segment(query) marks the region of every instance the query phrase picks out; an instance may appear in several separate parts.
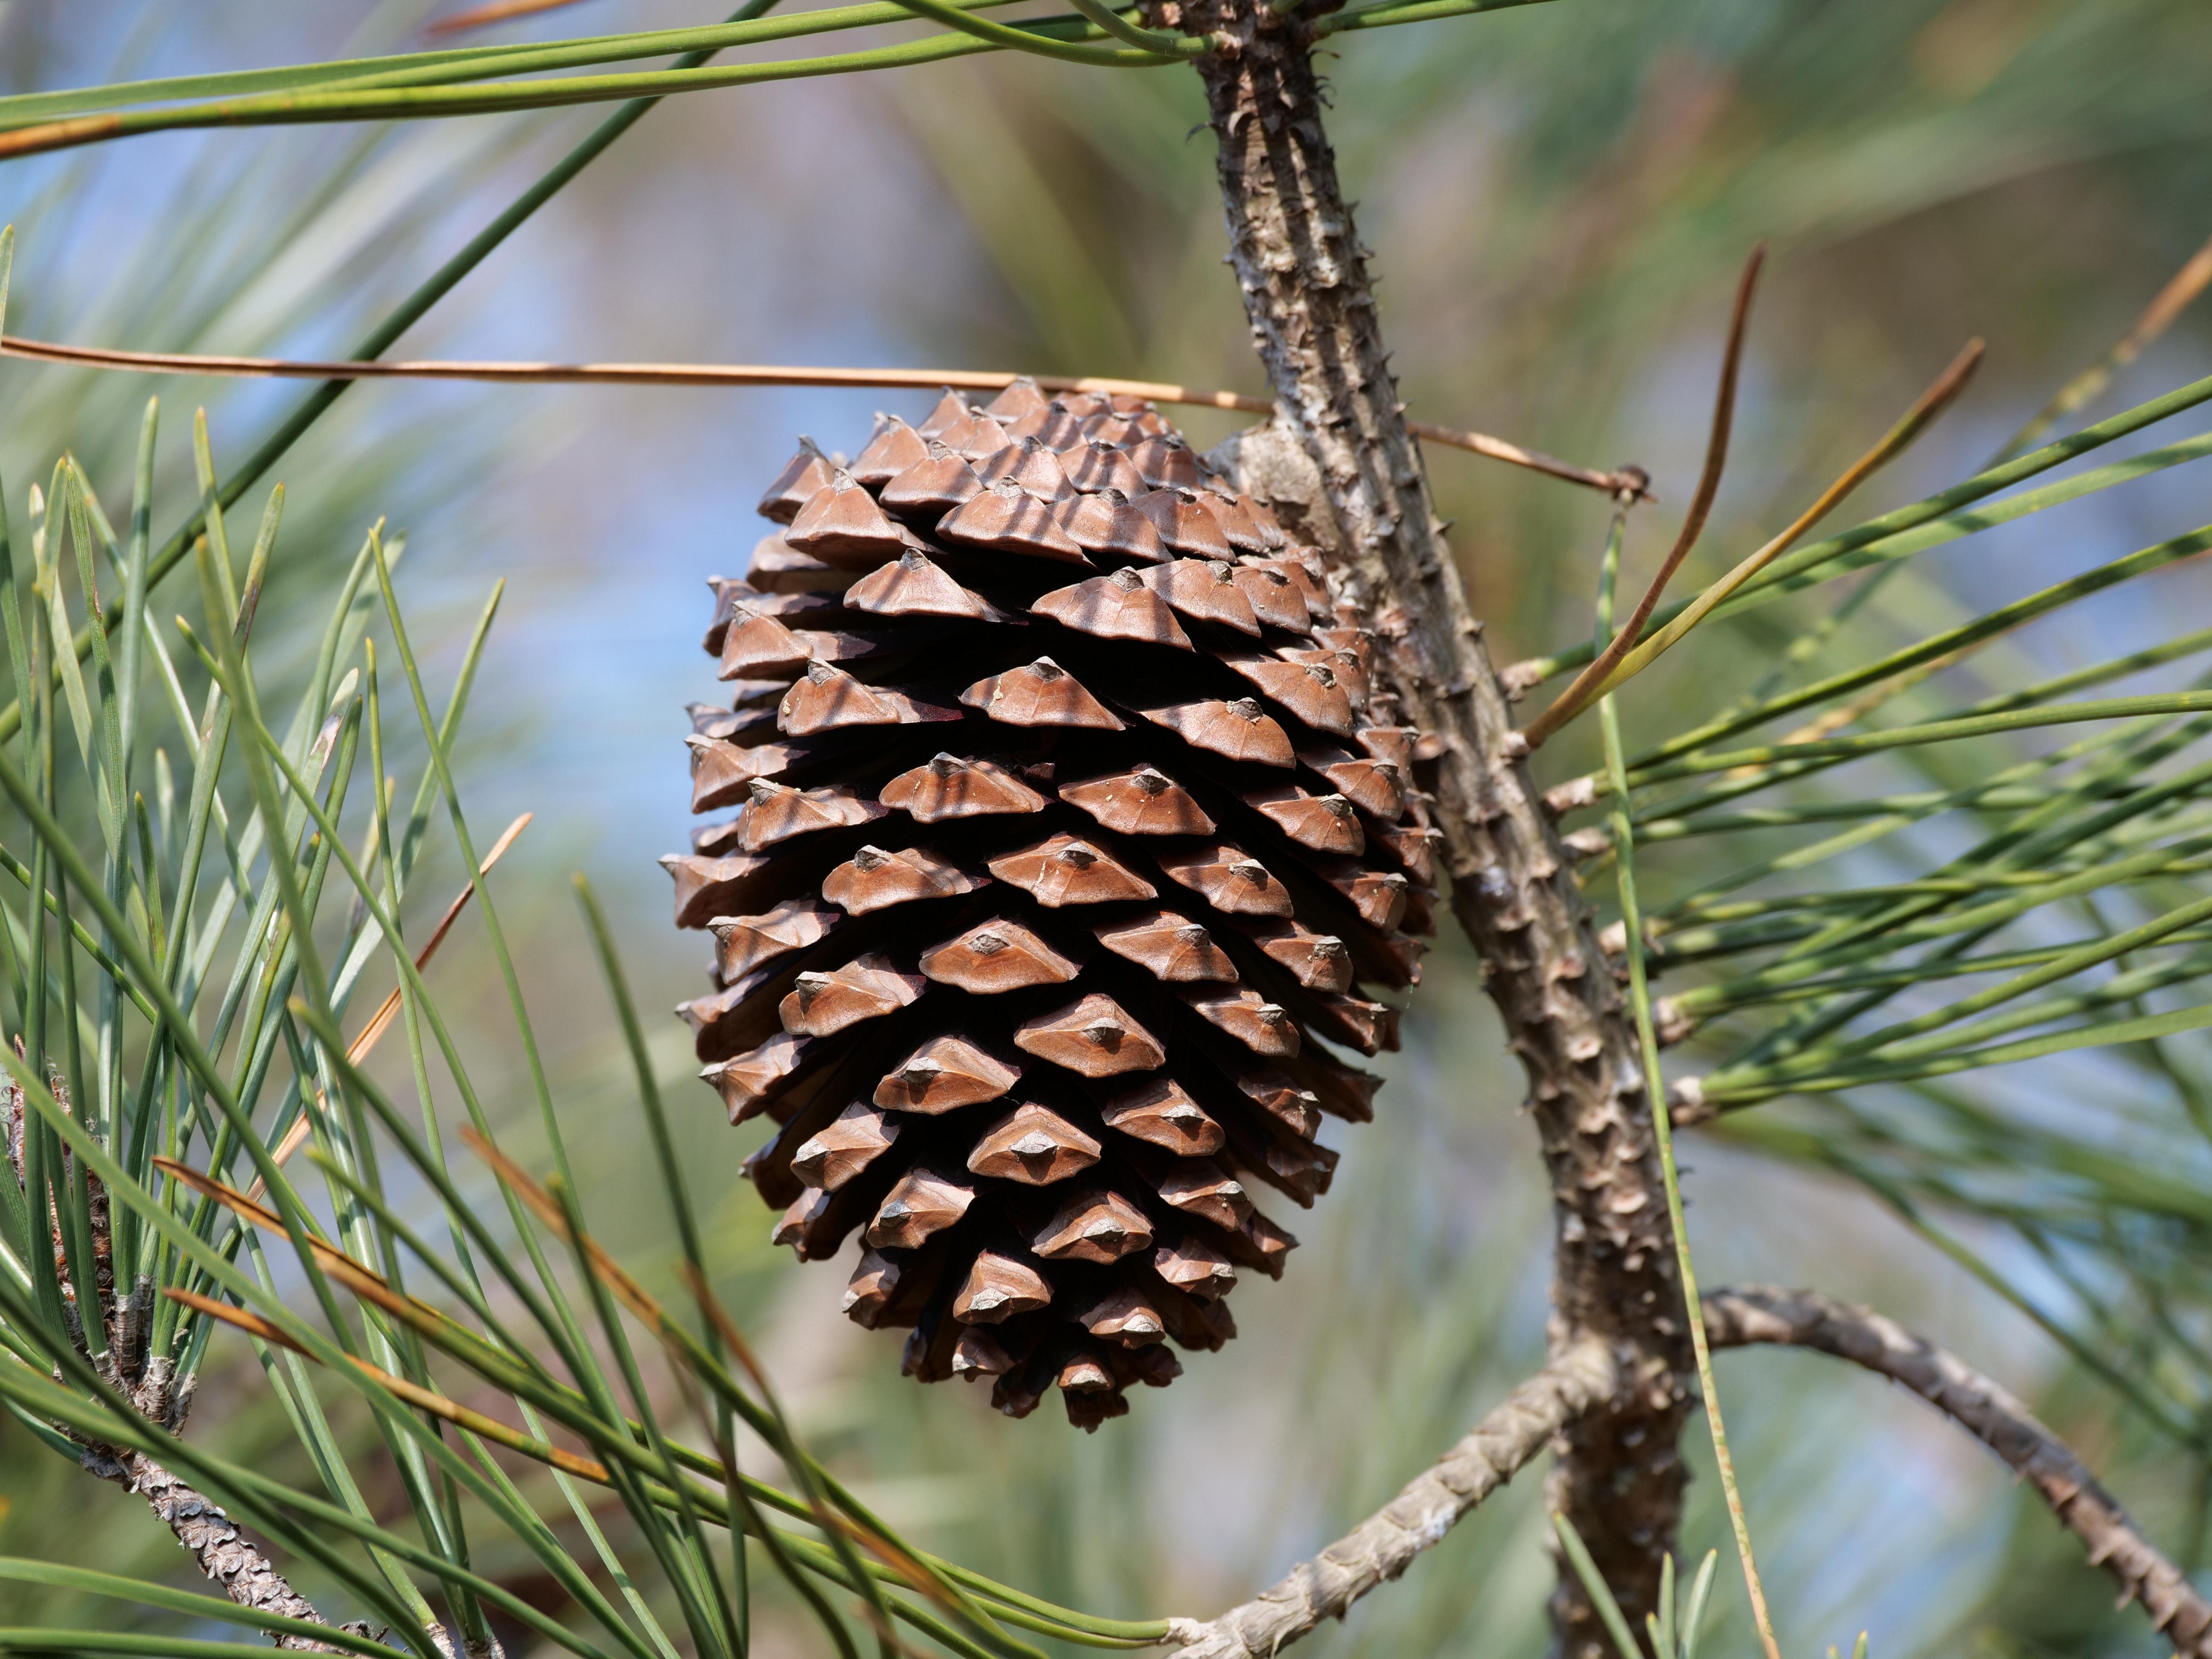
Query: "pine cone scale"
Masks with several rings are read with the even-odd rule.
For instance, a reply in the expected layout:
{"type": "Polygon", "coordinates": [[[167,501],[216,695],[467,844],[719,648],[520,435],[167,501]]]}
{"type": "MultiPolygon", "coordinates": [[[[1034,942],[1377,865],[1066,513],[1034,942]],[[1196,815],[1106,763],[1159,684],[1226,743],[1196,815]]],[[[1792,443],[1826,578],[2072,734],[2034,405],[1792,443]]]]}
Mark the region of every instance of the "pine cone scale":
{"type": "Polygon", "coordinates": [[[1224,1298],[1243,1272],[1279,1277],[1294,1241],[1253,1201],[1255,1187],[1306,1207],[1329,1187],[1338,1154],[1314,1140],[1322,1116],[1368,1120],[1377,1081],[1332,1052],[1395,1047],[1397,1010],[1363,988],[1401,989],[1416,980],[1435,839],[1413,776],[1413,738],[1370,688],[1371,640],[1331,602],[1316,557],[1291,544],[1269,508],[1218,480],[1150,405],[1016,385],[979,410],[949,392],[916,424],[887,416],[849,465],[804,442],[761,502],[772,523],[744,580],[718,580],[705,644],[730,700],[690,710],[693,810],[732,811],[669,860],[680,927],[712,927],[715,988],[680,1008],[732,1121],[774,1126],[744,1170],[779,1217],[774,1236],[811,1261],[860,1244],[843,1305],[864,1326],[911,1329],[902,1369],[922,1380],[989,1376],[999,1408],[1022,1416],[1054,1390],[1083,1427],[1124,1413],[1131,1386],[1164,1386],[1182,1369],[1165,1345],[1214,1350],[1235,1334],[1224,1298]]]}

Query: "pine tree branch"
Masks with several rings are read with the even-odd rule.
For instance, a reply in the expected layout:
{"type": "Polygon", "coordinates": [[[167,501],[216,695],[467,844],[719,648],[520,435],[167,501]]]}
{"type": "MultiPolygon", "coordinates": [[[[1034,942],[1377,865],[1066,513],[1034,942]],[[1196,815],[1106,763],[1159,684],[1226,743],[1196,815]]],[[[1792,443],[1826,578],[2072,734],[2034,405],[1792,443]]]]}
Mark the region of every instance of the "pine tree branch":
{"type": "Polygon", "coordinates": [[[1715,1348],[1766,1344],[1807,1348],[1849,1360],[1913,1391],[1980,1440],[2043,1498],[2060,1522],[2082,1540],[2090,1562],[2105,1569],[2120,1585],[2124,1600],[2139,1601],[2159,1631],[2188,1659],[2212,1659],[2212,1607],[2177,1566],[2148,1541],[2075,1452],[2003,1389],[1955,1357],[1879,1315],[1808,1291],[1749,1285],[1708,1293],[1704,1303],[1707,1336],[1715,1348]]]}
{"type": "MultiPolygon", "coordinates": [[[[328,1628],[330,1623],[211,1498],[141,1451],[105,1444],[64,1426],[63,1434],[79,1447],[78,1462],[84,1471],[141,1495],[207,1576],[238,1606],[328,1628]]],[[[191,1376],[178,1381],[167,1358],[144,1352],[146,1280],[119,1294],[109,1260],[109,1202],[103,1184],[88,1176],[93,1193],[93,1237],[100,1269],[95,1283],[96,1318],[108,1337],[101,1374],[125,1394],[147,1422],[172,1435],[181,1435],[196,1387],[191,1376]]],[[[24,1144],[26,1114],[21,1087],[11,1080],[0,1091],[0,1147],[9,1176],[27,1191],[24,1144]]],[[[456,1653],[448,1632],[434,1622],[426,1632],[437,1647],[453,1659],[505,1659],[496,1638],[456,1653]]],[[[299,1635],[280,1635],[274,1643],[276,1649],[315,1652],[347,1651],[299,1635]]],[[[57,1226],[52,1247],[58,1274],[68,1279],[66,1251],[57,1226]]],[[[367,1624],[353,1623],[338,1628],[364,1636],[372,1634],[367,1624]]]]}
{"type": "MultiPolygon", "coordinates": [[[[88,1443],[70,1433],[82,1447],[78,1462],[86,1471],[141,1495],[209,1577],[237,1605],[324,1626],[329,1622],[291,1586],[268,1557],[242,1534],[219,1505],[152,1459],[135,1450],[88,1443]]],[[[124,1322],[109,1264],[103,1259],[95,1316],[110,1334],[107,1368],[110,1379],[126,1389],[134,1405],[149,1420],[173,1433],[179,1432],[191,1401],[191,1383],[175,1388],[167,1359],[137,1354],[136,1343],[119,1340],[124,1322]]],[[[27,1193],[24,1146],[26,1116],[21,1087],[11,1081],[0,1094],[0,1148],[4,1148],[8,1173],[27,1193]]],[[[278,1637],[276,1647],[310,1651],[340,1651],[305,1638],[278,1637]]],[[[52,1247],[58,1273],[67,1281],[66,1257],[57,1225],[52,1247]]],[[[97,1233],[105,1244],[107,1207],[103,1189],[95,1212],[97,1233]]],[[[128,1322],[142,1329],[143,1316],[128,1322]]]]}
{"type": "MultiPolygon", "coordinates": [[[[258,1611],[319,1625],[329,1624],[318,1610],[292,1587],[272,1561],[242,1534],[218,1504],[143,1453],[94,1448],[82,1453],[82,1463],[88,1471],[142,1495],[202,1570],[236,1604],[258,1611]]],[[[321,1652],[343,1651],[301,1637],[283,1636],[275,1640],[276,1649],[321,1652]]]]}
{"type": "Polygon", "coordinates": [[[1402,1573],[1417,1555],[1440,1541],[1451,1527],[1527,1464],[1553,1438],[1587,1412],[1613,1397],[1619,1380],[1609,1345],[1593,1336],[1570,1345],[1483,1419],[1471,1431],[1375,1515],[1260,1595],[1210,1620],[1171,1620],[1168,1641],[1183,1645],[1181,1659],[1267,1659],[1346,1609],[1368,1591],[1402,1573]]]}
{"type": "MultiPolygon", "coordinates": [[[[1568,859],[1521,758],[1524,752],[1442,532],[1387,362],[1373,290],[1323,128],[1307,19],[1252,0],[1150,0],[1147,20],[1225,42],[1196,66],[1208,93],[1233,268],[1279,408],[1274,422],[1237,441],[1221,458],[1329,555],[1337,592],[1379,637],[1378,658],[1407,716],[1441,744],[1433,783],[1455,913],[1486,967],[1486,981],[1530,1079],[1531,1105],[1555,1196],[1553,1344],[1561,1354],[1594,1335],[1611,1343],[1622,1387],[1565,1431],[1548,1501],[1569,1517],[1632,1620],[1656,1609],[1661,1565],[1674,1538],[1684,1476],[1676,1445],[1691,1397],[1692,1355],[1668,1228],[1663,1185],[1632,1031],[1568,859]]],[[[1607,1642],[1577,1577],[1565,1572],[1553,1601],[1564,1650],[1572,1659],[1599,1659],[1607,1642]]]]}

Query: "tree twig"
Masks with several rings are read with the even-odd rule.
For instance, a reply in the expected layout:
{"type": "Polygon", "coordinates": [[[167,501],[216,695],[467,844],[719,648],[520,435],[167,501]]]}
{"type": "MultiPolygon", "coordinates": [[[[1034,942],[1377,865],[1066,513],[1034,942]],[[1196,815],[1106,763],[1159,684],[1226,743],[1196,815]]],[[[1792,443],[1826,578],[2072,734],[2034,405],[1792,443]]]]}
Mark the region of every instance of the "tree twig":
{"type": "MultiPolygon", "coordinates": [[[[270,1559],[240,1532],[219,1505],[152,1459],[135,1451],[88,1449],[80,1459],[86,1470],[140,1494],[193,1558],[199,1569],[235,1603],[255,1610],[320,1625],[329,1621],[291,1585],[270,1559]]],[[[302,1637],[283,1636],[276,1638],[276,1648],[316,1652],[343,1651],[302,1637]]],[[[347,1626],[368,1635],[366,1626],[347,1626]]]]}
{"type": "MultiPolygon", "coordinates": [[[[1677,1447],[1696,1383],[1650,1115],[1632,1028],[1595,935],[1570,857],[1529,775],[1514,724],[1430,495],[1419,446],[1412,441],[1381,330],[1376,296],[1330,149],[1308,21],[1258,0],[1176,0],[1176,26],[1231,40],[1197,64],[1208,96],[1233,270],[1278,406],[1277,418],[1214,452],[1250,489],[1273,499],[1279,516],[1324,550],[1336,605],[1375,632],[1377,666],[1402,718],[1432,740],[1418,775],[1429,792],[1454,914],[1486,968],[1484,981],[1522,1066],[1554,1206],[1552,1343],[1560,1353],[1594,1336],[1610,1344],[1621,1386],[1562,1431],[1546,1502],[1569,1517],[1632,1622],[1655,1609],[1686,1480],[1677,1447]]],[[[1605,1659],[1610,1644],[1577,1574],[1561,1573],[1552,1606],[1564,1659],[1605,1659]]],[[[1166,0],[1148,0],[1148,18],[1164,15],[1166,0]]]]}
{"type": "Polygon", "coordinates": [[[1952,1355],[1880,1315],[1808,1291],[1751,1286],[1719,1290],[1704,1298],[1705,1324],[1714,1348],[1767,1344],[1806,1348],[1849,1360],[1914,1392],[1982,1441],[2043,1498],[2060,1522],[2081,1540],[2090,1561],[2112,1575],[2126,1600],[2140,1601],[2157,1629],[2188,1659],[2212,1659],[2212,1607],[2179,1568],[2148,1541],[2076,1454],[2002,1388],[1952,1355]]]}
{"type": "MultiPolygon", "coordinates": [[[[236,1604],[322,1626],[329,1622],[292,1587],[269,1558],[242,1534],[221,1507],[156,1462],[140,1452],[88,1443],[80,1435],[64,1431],[80,1446],[79,1462],[85,1470],[142,1496],[203,1571],[236,1604]]],[[[96,1322],[111,1334],[105,1370],[149,1421],[173,1433],[180,1431],[191,1387],[175,1388],[166,1358],[147,1358],[115,1337],[121,1328],[116,1286],[110,1273],[94,1288],[100,1306],[77,1310],[82,1330],[96,1322]]],[[[28,1193],[24,1153],[25,1109],[21,1088],[11,1080],[0,1093],[0,1146],[13,1179],[28,1193]]],[[[56,1226],[50,1237],[58,1273],[68,1283],[65,1249],[56,1226]]],[[[337,1651],[303,1638],[282,1637],[276,1646],[312,1651],[337,1651]]],[[[52,1216],[52,1204],[42,1189],[32,1196],[52,1216]]]]}
{"type": "Polygon", "coordinates": [[[1171,1619],[1168,1640],[1183,1646],[1180,1659],[1268,1659],[1332,1617],[1340,1617],[1366,1592],[1401,1574],[1418,1555],[1439,1541],[1455,1523],[1507,1481],[1571,1421],[1615,1393],[1620,1379],[1607,1344],[1589,1337],[1561,1351],[1545,1368],[1522,1383],[1447,1453],[1373,1516],[1258,1596],[1211,1620],[1171,1619]]]}

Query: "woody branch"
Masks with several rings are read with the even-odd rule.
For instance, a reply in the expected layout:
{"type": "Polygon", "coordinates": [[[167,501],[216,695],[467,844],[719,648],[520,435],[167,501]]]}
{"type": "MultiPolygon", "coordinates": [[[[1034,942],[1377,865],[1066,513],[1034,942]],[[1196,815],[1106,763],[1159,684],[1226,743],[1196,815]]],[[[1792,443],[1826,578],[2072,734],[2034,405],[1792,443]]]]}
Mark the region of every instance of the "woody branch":
{"type": "Polygon", "coordinates": [[[1709,1293],[1702,1299],[1708,1339],[1715,1348],[1771,1344],[1805,1348],[1850,1360],[1915,1393],[1979,1439],[2042,1497],[2060,1522],[2082,1540],[2089,1560],[2112,1575],[2120,1587],[2122,1601],[2136,1601],[2182,1656],[2212,1659],[2212,1607],[2184,1573],[2150,1543],[2075,1452],[2002,1387],[1956,1358],[1878,1314],[1808,1291],[1748,1286],[1709,1293]]]}
{"type": "MultiPolygon", "coordinates": [[[[142,1451],[94,1443],[72,1431],[63,1431],[81,1446],[79,1462],[87,1472],[142,1496],[208,1578],[239,1606],[319,1625],[329,1623],[212,1500],[142,1451]]],[[[55,1264],[80,1353],[89,1357],[90,1345],[83,1337],[89,1320],[103,1333],[106,1379],[125,1392],[149,1423],[171,1434],[180,1433],[194,1393],[191,1378],[175,1379],[165,1358],[148,1356],[144,1340],[149,1287],[142,1283],[118,1295],[113,1269],[107,1196],[97,1177],[87,1174],[95,1270],[89,1279],[100,1305],[89,1310],[77,1307],[67,1249],[52,1200],[46,1194],[32,1195],[33,1210],[46,1212],[55,1264]]],[[[27,1117],[21,1087],[11,1083],[0,1097],[0,1134],[15,1180],[28,1194],[24,1144],[27,1117]]],[[[277,1648],[335,1651],[307,1638],[277,1638],[277,1648]]],[[[65,1110],[70,1103],[67,1087],[58,1076],[50,1085],[65,1110]]],[[[62,1180],[70,1180],[69,1153],[63,1153],[62,1180]]]]}
{"type": "MultiPolygon", "coordinates": [[[[1432,782],[1455,913],[1487,969],[1486,981],[1528,1075],[1532,1109],[1555,1201],[1552,1347],[1557,1358],[1595,1339],[1609,1347],[1620,1386],[1560,1431],[1550,1502],[1569,1516],[1632,1619],[1656,1606],[1661,1562],[1674,1539],[1684,1477],[1676,1447],[1691,1397],[1692,1357],[1666,1220],[1662,1182],[1630,1024],[1591,931],[1588,907],[1521,757],[1522,747],[1431,501],[1425,470],[1390,374],[1371,284],[1321,120],[1321,94],[1301,18],[1249,0],[1156,0],[1149,9],[1159,23],[1211,33],[1224,44],[1197,65],[1209,97],[1234,271],[1278,404],[1273,423],[1239,442],[1234,459],[1246,487],[1272,497],[1328,551],[1340,592],[1380,637],[1390,679],[1407,716],[1439,742],[1432,782]]],[[[1564,1652],[1598,1659],[1606,1640],[1578,1581],[1564,1574],[1553,1604],[1564,1652]]]]}
{"type": "MultiPolygon", "coordinates": [[[[2073,1450],[2002,1388],[1952,1354],[1879,1315],[1806,1291],[1749,1286],[1707,1291],[1702,1299],[1708,1340],[1715,1350],[1774,1344],[1844,1358],[1912,1391],[1984,1443],[2031,1486],[2121,1588],[2123,1601],[2136,1601],[2185,1659],[2212,1659],[2212,1603],[2144,1536],[2073,1450]]],[[[1589,1338],[1561,1352],[1382,1509],[1259,1595],[1209,1620],[1171,1620],[1169,1640],[1184,1645],[1176,1659],[1268,1659],[1398,1575],[1566,1428],[1613,1401],[1620,1384],[1608,1344],[1589,1338]]]]}

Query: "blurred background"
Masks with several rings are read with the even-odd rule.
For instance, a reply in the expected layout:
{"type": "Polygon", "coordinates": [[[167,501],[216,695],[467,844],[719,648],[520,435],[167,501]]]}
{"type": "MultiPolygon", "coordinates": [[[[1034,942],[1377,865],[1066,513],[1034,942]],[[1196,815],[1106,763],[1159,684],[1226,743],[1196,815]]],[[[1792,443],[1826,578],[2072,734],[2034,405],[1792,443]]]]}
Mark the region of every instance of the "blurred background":
{"type": "MultiPolygon", "coordinates": [[[[1989,339],[1989,364],[1957,414],[1861,499],[1873,511],[1964,475],[2110,343],[2212,229],[2212,19],[2189,0],[1566,0],[1339,42],[1332,125],[1413,415],[1601,465],[1641,462],[1664,501],[1632,531],[1627,568],[1650,569],[1695,479],[1733,274],[1755,241],[1771,246],[1729,477],[1692,577],[1741,557],[1871,441],[1972,334],[1989,339]]],[[[1550,1225],[1519,1085],[1463,945],[1442,939],[1374,1124],[1349,1135],[1335,1190],[1306,1217],[1286,1279],[1237,1297],[1241,1339],[1097,1435],[993,1415],[981,1393],[900,1380],[897,1335],[864,1334],[836,1314],[842,1273],[792,1265],[737,1166],[756,1135],[726,1129],[673,1018],[653,1028],[730,1297],[815,1445],[916,1540],[1033,1592],[1107,1614],[1209,1613],[1248,1595],[1387,1498],[1541,1358],[1550,1225]]],[[[708,94],[666,101],[401,342],[400,356],[939,365],[1144,377],[1260,392],[1224,244],[1199,88],[1180,70],[1109,75],[993,56],[903,72],[708,94]]],[[[507,585],[459,759],[480,837],[523,811],[538,815],[497,879],[601,1236],[651,1279],[672,1282],[673,1240],[629,1102],[626,1064],[563,878],[583,868],[601,888],[648,1011],[704,988],[705,941],[672,932],[660,854],[687,830],[684,702],[712,695],[706,577],[741,572],[762,525],[751,506],[802,433],[849,453],[884,407],[915,417],[932,398],[891,393],[362,386],[279,468],[290,502],[260,637],[385,515],[410,536],[399,585],[444,678],[493,582],[507,585]]],[[[0,168],[0,213],[19,228],[9,332],[143,349],[337,356],[599,117],[591,110],[424,125],[162,136],[0,168]]],[[[1821,1359],[1754,1351],[1719,1362],[1748,1502],[1788,1647],[1809,1654],[1869,1628],[1878,1656],[2165,1652],[1981,1449],[1875,1381],[1821,1359]]],[[[2086,1453],[2163,1544],[2203,1565],[2202,1474],[2140,1431],[2060,1347],[1850,1185],[1707,1139],[1686,1151],[1700,1279],[1801,1283],[1875,1304],[2001,1377],[2086,1453]]],[[[428,0],[4,1],[0,82],[9,91],[422,46],[428,0]]],[[[112,375],[2,362],[0,457],[11,512],[65,447],[82,456],[119,521],[143,399],[162,398],[163,534],[187,508],[190,411],[206,406],[218,458],[242,459],[301,393],[270,384],[112,375]]],[[[1585,638],[1606,504],[1571,487],[1432,447],[1432,481],[1500,663],[1585,638]]],[[[1551,1562],[1532,1474],[1310,1648],[1327,1655],[1538,1653],[1551,1562]]],[[[2197,522],[2203,491],[2185,472],[1940,559],[1881,599],[1898,631],[2197,522]]],[[[0,1421],[0,1551],[70,1557],[74,1539],[143,1540],[137,1571],[176,1572],[182,1559],[136,1501],[63,1468],[0,1421]]],[[[298,1453],[256,1394],[243,1345],[219,1342],[195,1428],[240,1452],[298,1453]]],[[[2203,604],[2188,574],[2017,642],[2051,671],[2113,654],[2130,606],[2203,604]]],[[[506,40],[706,21],[703,0],[589,0],[474,38],[506,40]]],[[[2212,306],[2184,318],[2112,390],[2107,410],[2208,372],[2212,306]]],[[[1736,692],[1705,669],[1654,675],[1632,726],[1658,735],[1736,692]]],[[[467,923],[434,971],[459,1008],[497,981],[467,923]]],[[[1692,1554],[1726,1542],[1702,1429],[1692,1429],[1692,1554]]],[[[532,1147],[517,1056],[491,1040],[471,1057],[532,1147]]],[[[767,1589],[762,1652],[811,1650],[767,1589]]],[[[1723,1563],[1724,1649],[1750,1650],[1734,1565],[1723,1563]]],[[[1683,887],[1715,874],[1711,848],[1660,869],[1683,887]]],[[[1227,416],[1187,412],[1202,445],[1231,430],[1227,416]]],[[[1589,761],[1565,742],[1547,778],[1589,761]]]]}

